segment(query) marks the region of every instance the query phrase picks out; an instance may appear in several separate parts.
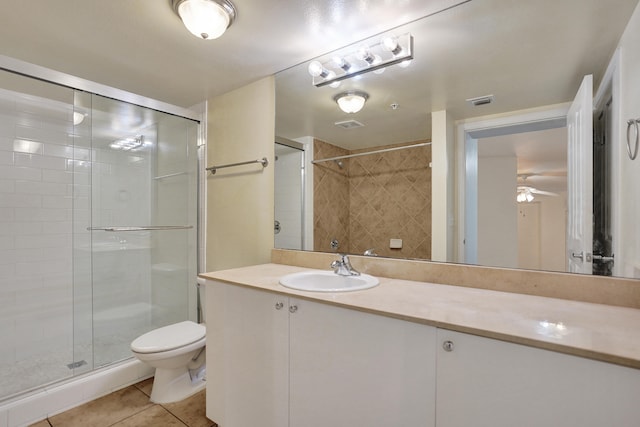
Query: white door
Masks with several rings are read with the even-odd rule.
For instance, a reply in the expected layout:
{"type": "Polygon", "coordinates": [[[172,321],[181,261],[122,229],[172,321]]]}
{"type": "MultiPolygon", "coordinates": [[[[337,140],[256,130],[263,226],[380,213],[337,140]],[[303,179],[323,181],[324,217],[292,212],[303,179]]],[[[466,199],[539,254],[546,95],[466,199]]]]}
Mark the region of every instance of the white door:
{"type": "Polygon", "coordinates": [[[592,274],[592,267],[593,201],[592,188],[593,150],[592,146],[593,134],[593,75],[586,75],[582,83],[567,115],[568,146],[567,191],[567,270],[571,272],[592,274]]]}

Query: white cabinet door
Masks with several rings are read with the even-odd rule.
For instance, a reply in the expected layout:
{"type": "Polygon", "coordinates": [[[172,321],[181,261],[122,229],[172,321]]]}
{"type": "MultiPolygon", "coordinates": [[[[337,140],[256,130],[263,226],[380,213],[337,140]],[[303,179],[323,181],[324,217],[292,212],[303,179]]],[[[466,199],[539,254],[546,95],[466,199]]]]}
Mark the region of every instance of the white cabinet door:
{"type": "Polygon", "coordinates": [[[290,318],[290,427],[364,426],[371,427],[424,427],[435,426],[435,328],[405,321],[303,300],[290,299],[290,305],[295,308],[290,318]]]}
{"type": "Polygon", "coordinates": [[[640,370],[633,369],[520,345],[438,329],[437,382],[437,427],[541,427],[636,427],[640,425],[640,370]],[[444,341],[450,341],[453,346],[453,351],[446,351],[443,347],[444,341]]]}
{"type": "Polygon", "coordinates": [[[282,427],[288,425],[288,311],[287,298],[274,294],[216,282],[208,281],[206,293],[207,353],[207,416],[221,427],[282,427]]]}

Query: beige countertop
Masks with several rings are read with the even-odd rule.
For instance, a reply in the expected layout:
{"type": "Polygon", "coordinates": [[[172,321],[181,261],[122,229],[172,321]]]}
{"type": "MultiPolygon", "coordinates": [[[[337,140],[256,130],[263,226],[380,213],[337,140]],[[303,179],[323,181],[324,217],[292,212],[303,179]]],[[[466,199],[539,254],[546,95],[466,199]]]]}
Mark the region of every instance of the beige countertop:
{"type": "Polygon", "coordinates": [[[333,293],[299,291],[279,285],[279,278],[285,275],[311,269],[279,264],[264,264],[253,266],[201,274],[201,277],[324,303],[449,329],[618,364],[640,369],[640,309],[629,308],[496,291],[380,277],[380,284],[373,288],[361,291],[333,293]]]}

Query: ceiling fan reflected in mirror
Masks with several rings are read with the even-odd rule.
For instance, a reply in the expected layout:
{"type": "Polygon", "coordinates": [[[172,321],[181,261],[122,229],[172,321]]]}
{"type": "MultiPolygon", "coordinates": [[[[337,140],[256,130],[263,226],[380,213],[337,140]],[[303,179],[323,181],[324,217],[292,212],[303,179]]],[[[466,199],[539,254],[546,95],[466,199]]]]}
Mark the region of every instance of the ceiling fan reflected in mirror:
{"type": "Polygon", "coordinates": [[[526,185],[527,178],[534,176],[566,176],[566,172],[554,173],[548,173],[526,173],[518,174],[518,178],[522,180],[522,184],[517,186],[517,192],[516,199],[518,203],[531,202],[535,199],[535,195],[554,196],[559,196],[559,194],[554,192],[547,191],[541,190],[532,186],[526,185]]]}
{"type": "Polygon", "coordinates": [[[536,189],[536,188],[528,186],[517,186],[517,194],[516,198],[517,202],[521,203],[526,202],[532,202],[536,196],[533,195],[557,196],[559,195],[556,193],[536,189]]]}

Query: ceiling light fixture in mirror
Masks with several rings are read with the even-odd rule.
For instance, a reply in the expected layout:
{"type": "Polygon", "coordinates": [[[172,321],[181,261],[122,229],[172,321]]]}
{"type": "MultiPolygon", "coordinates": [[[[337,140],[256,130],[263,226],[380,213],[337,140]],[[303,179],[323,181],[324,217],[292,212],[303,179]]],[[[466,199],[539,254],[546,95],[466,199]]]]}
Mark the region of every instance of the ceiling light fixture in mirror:
{"type": "Polygon", "coordinates": [[[356,50],[340,55],[333,55],[330,60],[324,61],[317,60],[310,63],[308,67],[308,72],[313,78],[313,84],[317,87],[328,85],[334,86],[342,80],[370,72],[383,72],[385,68],[395,64],[408,65],[413,58],[413,37],[409,32],[400,36],[389,35],[385,36],[377,43],[360,45],[356,50]]]}
{"type": "Polygon", "coordinates": [[[369,97],[367,93],[360,91],[348,91],[337,94],[334,98],[338,105],[341,110],[346,113],[356,113],[360,111],[364,106],[366,101],[369,97]]]}

